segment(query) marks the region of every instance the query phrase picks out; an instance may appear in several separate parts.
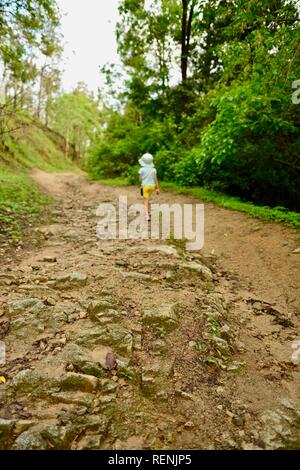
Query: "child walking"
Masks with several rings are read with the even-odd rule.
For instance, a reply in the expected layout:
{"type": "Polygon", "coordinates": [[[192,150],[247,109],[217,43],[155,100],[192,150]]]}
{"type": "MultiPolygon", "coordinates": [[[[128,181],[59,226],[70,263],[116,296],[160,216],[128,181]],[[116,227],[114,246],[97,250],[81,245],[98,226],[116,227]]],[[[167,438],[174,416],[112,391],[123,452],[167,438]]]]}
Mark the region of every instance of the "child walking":
{"type": "Polygon", "coordinates": [[[139,161],[141,167],[139,171],[139,179],[140,185],[142,189],[142,193],[144,198],[145,214],[145,219],[150,222],[150,198],[156,189],[158,196],[160,193],[159,185],[157,177],[157,172],[154,166],[153,160],[153,156],[149,153],[145,153],[139,161]]]}

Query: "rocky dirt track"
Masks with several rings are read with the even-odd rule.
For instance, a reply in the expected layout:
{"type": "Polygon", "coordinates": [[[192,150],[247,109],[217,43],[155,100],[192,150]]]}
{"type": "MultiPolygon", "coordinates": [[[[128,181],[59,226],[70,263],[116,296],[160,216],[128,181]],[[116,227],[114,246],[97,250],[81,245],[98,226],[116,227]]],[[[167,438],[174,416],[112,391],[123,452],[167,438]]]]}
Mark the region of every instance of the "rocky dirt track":
{"type": "MultiPolygon", "coordinates": [[[[265,224],[236,213],[207,204],[206,243],[202,252],[184,252],[182,245],[150,240],[98,240],[96,233],[96,209],[100,202],[117,202],[119,194],[128,195],[130,203],[137,202],[138,196],[133,188],[113,188],[87,182],[84,176],[68,174],[50,174],[34,171],[34,179],[57,200],[52,210],[52,222],[35,229],[30,246],[20,247],[10,259],[4,251],[0,271],[0,338],[6,345],[6,362],[0,369],[0,445],[0,449],[261,449],[300,448],[300,366],[291,362],[293,340],[299,339],[299,279],[298,254],[294,254],[299,238],[294,231],[271,224],[265,224]]],[[[191,202],[189,198],[166,193],[161,195],[161,202],[191,202]]]]}

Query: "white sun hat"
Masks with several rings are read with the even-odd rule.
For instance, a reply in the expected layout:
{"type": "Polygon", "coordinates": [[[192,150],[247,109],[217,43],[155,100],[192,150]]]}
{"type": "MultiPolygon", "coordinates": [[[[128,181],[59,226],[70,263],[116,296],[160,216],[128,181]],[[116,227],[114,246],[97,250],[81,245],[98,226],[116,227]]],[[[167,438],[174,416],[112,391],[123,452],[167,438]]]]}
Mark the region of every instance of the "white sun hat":
{"type": "Polygon", "coordinates": [[[154,168],[153,157],[150,153],[147,153],[143,155],[139,161],[139,163],[142,167],[147,168],[154,168]]]}

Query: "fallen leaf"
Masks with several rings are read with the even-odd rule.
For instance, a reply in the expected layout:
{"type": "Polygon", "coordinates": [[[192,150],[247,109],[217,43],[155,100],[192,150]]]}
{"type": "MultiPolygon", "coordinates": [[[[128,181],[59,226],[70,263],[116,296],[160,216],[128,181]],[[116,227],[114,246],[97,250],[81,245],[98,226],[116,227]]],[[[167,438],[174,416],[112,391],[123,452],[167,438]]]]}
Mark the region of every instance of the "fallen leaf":
{"type": "Polygon", "coordinates": [[[6,380],[4,376],[0,376],[0,383],[1,383],[5,384],[6,382],[6,380]]]}
{"type": "Polygon", "coordinates": [[[116,361],[116,357],[114,353],[107,353],[106,358],[106,365],[110,370],[115,368],[117,364],[116,361]]]}

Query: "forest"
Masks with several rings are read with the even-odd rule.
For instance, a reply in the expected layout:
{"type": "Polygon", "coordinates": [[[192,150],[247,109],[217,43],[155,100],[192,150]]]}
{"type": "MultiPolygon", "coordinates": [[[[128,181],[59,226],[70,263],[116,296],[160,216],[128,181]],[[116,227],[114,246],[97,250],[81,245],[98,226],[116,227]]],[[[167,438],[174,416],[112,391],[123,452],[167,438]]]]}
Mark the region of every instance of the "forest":
{"type": "MultiPolygon", "coordinates": [[[[300,2],[295,0],[0,0],[0,445],[2,466],[12,466],[12,456],[25,457],[10,450],[107,451],[74,456],[83,462],[106,466],[108,461],[122,464],[127,455],[146,455],[145,466],[152,456],[177,464],[180,457],[199,465],[218,451],[300,450],[300,262],[300,2]]],[[[294,453],[267,453],[273,458],[294,464],[294,453]]],[[[61,461],[62,452],[48,454],[61,461]]],[[[220,453],[220,467],[224,465],[224,452],[220,453]]],[[[240,454],[233,452],[234,465],[240,454]]]]}
{"type": "Polygon", "coordinates": [[[153,153],[160,180],[178,187],[202,188],[215,194],[223,194],[260,206],[268,206],[282,212],[299,211],[300,127],[299,121],[300,75],[300,49],[299,2],[292,0],[120,0],[116,34],[120,64],[108,63],[98,70],[104,84],[95,96],[82,82],[71,92],[63,92],[61,80],[61,59],[64,41],[60,25],[61,13],[55,0],[0,0],[0,64],[1,68],[0,141],[0,166],[5,175],[16,161],[26,168],[34,167],[41,153],[38,149],[34,158],[30,146],[32,142],[43,147],[42,139],[34,136],[25,142],[27,136],[44,130],[59,142],[63,156],[87,171],[95,179],[119,178],[131,184],[137,182],[137,160],[145,152],[153,153]]]}
{"type": "Polygon", "coordinates": [[[260,205],[281,206],[299,211],[299,178],[300,160],[299,107],[296,103],[300,64],[300,51],[299,6],[296,1],[274,0],[203,1],[189,0],[155,0],[149,1],[127,0],[120,3],[121,20],[117,30],[118,46],[123,65],[122,69],[111,66],[105,69],[108,84],[117,100],[117,107],[107,110],[107,123],[89,160],[89,167],[93,175],[107,177],[122,175],[134,180],[138,156],[147,151],[154,154],[160,177],[164,180],[187,186],[202,186],[236,196],[260,205]],[[116,85],[123,78],[124,86],[118,95],[116,85]]]}

